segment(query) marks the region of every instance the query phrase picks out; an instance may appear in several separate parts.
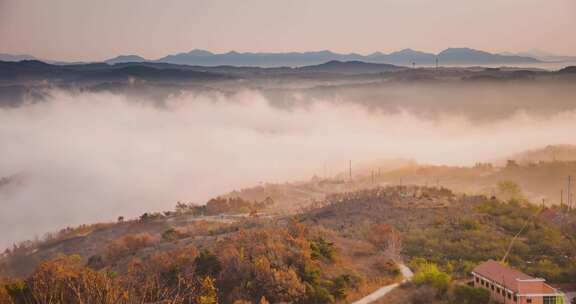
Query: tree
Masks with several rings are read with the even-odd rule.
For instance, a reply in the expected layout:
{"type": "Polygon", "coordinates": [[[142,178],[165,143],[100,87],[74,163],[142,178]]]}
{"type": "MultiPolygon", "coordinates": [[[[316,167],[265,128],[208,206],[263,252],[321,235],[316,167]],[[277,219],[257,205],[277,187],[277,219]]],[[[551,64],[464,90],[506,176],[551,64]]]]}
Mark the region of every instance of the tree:
{"type": "Polygon", "coordinates": [[[402,245],[402,240],[399,231],[394,227],[390,225],[386,224],[378,224],[371,227],[368,237],[368,240],[381,250],[391,257],[398,257],[400,253],[402,245]]]}
{"type": "Polygon", "coordinates": [[[12,304],[13,303],[12,299],[9,294],[6,288],[6,285],[9,283],[2,281],[0,278],[0,303],[12,304]]]}
{"type": "Polygon", "coordinates": [[[208,276],[215,277],[219,274],[222,269],[222,267],[218,257],[211,252],[207,250],[203,250],[196,258],[194,262],[195,264],[195,273],[200,276],[208,276]]]}
{"type": "Polygon", "coordinates": [[[189,210],[189,206],[186,204],[179,201],[178,201],[175,208],[176,213],[182,214],[187,212],[189,210]]]}
{"type": "Polygon", "coordinates": [[[498,183],[498,192],[501,199],[506,200],[515,200],[520,201],[525,200],[521,187],[516,183],[512,181],[502,181],[498,183]]]}
{"type": "Polygon", "coordinates": [[[438,292],[438,294],[443,294],[447,291],[451,281],[450,275],[444,272],[440,271],[436,264],[430,263],[423,263],[419,268],[413,278],[414,283],[419,286],[424,285],[428,285],[435,288],[438,292]]]}
{"type": "Polygon", "coordinates": [[[327,259],[330,262],[334,262],[335,258],[335,253],[334,244],[325,240],[324,238],[320,237],[310,242],[311,256],[314,259],[319,259],[323,257],[327,259]]]}
{"type": "Polygon", "coordinates": [[[200,294],[197,301],[198,304],[218,304],[217,290],[215,286],[215,282],[213,278],[209,277],[205,277],[202,281],[201,283],[200,294]]]}
{"type": "Polygon", "coordinates": [[[80,257],[74,255],[70,256],[61,256],[55,259],[40,264],[36,270],[30,277],[23,281],[15,281],[5,287],[12,300],[17,303],[101,303],[105,304],[112,303],[119,297],[120,291],[107,275],[92,270],[82,266],[80,257]]]}
{"type": "Polygon", "coordinates": [[[490,295],[488,291],[484,289],[480,288],[476,288],[465,285],[459,285],[454,288],[453,295],[453,303],[466,304],[486,304],[490,299],[490,295]]]}

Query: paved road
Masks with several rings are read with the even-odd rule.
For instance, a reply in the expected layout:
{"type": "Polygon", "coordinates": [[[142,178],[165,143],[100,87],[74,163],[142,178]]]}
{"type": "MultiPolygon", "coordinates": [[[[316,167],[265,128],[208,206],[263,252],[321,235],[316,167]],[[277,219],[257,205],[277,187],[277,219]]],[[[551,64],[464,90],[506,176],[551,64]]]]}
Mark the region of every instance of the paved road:
{"type": "MultiPolygon", "coordinates": [[[[400,285],[400,283],[395,283],[393,284],[387,285],[380,288],[372,293],[361,299],[352,303],[353,304],[368,304],[373,302],[381,298],[387,294],[400,285]]],[[[400,270],[404,278],[403,282],[411,280],[413,273],[408,267],[403,264],[398,264],[400,270]]]]}

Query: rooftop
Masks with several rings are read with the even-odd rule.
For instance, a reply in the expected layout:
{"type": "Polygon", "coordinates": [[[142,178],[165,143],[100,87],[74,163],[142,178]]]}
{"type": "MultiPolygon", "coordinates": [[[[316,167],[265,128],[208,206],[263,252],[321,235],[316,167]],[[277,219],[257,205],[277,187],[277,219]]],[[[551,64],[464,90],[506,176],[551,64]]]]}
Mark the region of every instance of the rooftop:
{"type": "Polygon", "coordinates": [[[477,274],[493,281],[500,285],[520,294],[552,294],[557,293],[555,289],[544,283],[544,279],[535,278],[524,273],[509,267],[499,262],[492,260],[483,263],[474,268],[473,273],[477,274]]]}

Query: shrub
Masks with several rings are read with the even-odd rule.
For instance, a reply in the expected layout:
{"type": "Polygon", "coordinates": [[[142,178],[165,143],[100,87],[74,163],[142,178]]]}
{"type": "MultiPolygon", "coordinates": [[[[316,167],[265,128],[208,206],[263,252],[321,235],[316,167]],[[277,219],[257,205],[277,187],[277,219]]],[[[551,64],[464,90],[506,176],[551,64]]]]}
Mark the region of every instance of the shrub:
{"type": "Polygon", "coordinates": [[[402,240],[399,231],[394,227],[390,225],[386,224],[378,224],[371,227],[367,239],[378,248],[384,251],[388,254],[393,255],[398,255],[401,249],[402,245],[402,240]]]}
{"type": "Polygon", "coordinates": [[[381,257],[378,257],[373,265],[374,269],[378,271],[378,272],[387,276],[392,276],[394,277],[399,275],[400,271],[397,264],[391,259],[387,258],[383,256],[379,256],[381,257]]]}
{"type": "Polygon", "coordinates": [[[349,274],[344,274],[332,279],[331,284],[330,291],[334,298],[339,300],[346,299],[347,295],[346,289],[351,288],[357,288],[359,284],[359,278],[353,276],[349,274]]]}
{"type": "Polygon", "coordinates": [[[512,181],[502,181],[498,183],[498,194],[502,199],[507,200],[514,200],[521,201],[525,200],[521,187],[516,183],[512,181]]]}
{"type": "Polygon", "coordinates": [[[439,270],[437,265],[430,263],[422,264],[416,273],[413,278],[413,282],[418,286],[427,285],[432,287],[436,289],[439,295],[446,293],[450,283],[451,279],[450,275],[446,273],[439,270]]]}
{"type": "Polygon", "coordinates": [[[478,222],[472,219],[464,219],[460,221],[459,226],[461,229],[466,230],[476,230],[480,227],[479,226],[478,222]]]}
{"type": "Polygon", "coordinates": [[[0,303],[4,303],[9,304],[13,303],[13,302],[10,296],[6,287],[8,286],[8,284],[7,282],[3,282],[0,278],[0,303]]]}
{"type": "Polygon", "coordinates": [[[95,270],[99,270],[105,267],[105,262],[102,256],[100,255],[92,255],[88,260],[86,265],[87,267],[95,270]]]}
{"type": "Polygon", "coordinates": [[[150,234],[146,233],[142,233],[140,234],[135,234],[127,235],[115,241],[107,247],[107,258],[112,260],[135,254],[140,249],[150,246],[158,240],[150,234]]]}
{"type": "Polygon", "coordinates": [[[321,304],[328,303],[334,303],[335,300],[333,295],[325,288],[321,286],[315,285],[307,285],[306,299],[305,303],[321,304]]]}
{"type": "Polygon", "coordinates": [[[119,297],[119,289],[111,283],[110,278],[105,275],[86,268],[81,265],[79,256],[62,256],[55,259],[40,264],[35,272],[28,278],[24,281],[16,281],[6,286],[8,293],[14,302],[19,303],[112,303],[119,297]]]}
{"type": "Polygon", "coordinates": [[[428,304],[432,302],[435,297],[437,293],[437,292],[433,287],[429,286],[422,286],[418,288],[411,294],[410,301],[413,304],[428,304]]]}
{"type": "Polygon", "coordinates": [[[170,228],[162,233],[162,239],[166,241],[173,241],[179,238],[179,234],[174,228],[170,228]]]}
{"type": "Polygon", "coordinates": [[[222,269],[222,267],[218,257],[211,252],[207,250],[203,250],[196,258],[194,262],[195,264],[195,273],[200,276],[208,276],[215,277],[219,274],[222,269]]]}
{"type": "Polygon", "coordinates": [[[215,280],[209,277],[205,277],[202,281],[201,283],[200,294],[198,297],[197,302],[199,304],[218,304],[217,290],[215,286],[215,280]]]}
{"type": "Polygon", "coordinates": [[[489,302],[490,296],[488,291],[484,289],[471,287],[466,285],[459,285],[454,288],[453,292],[453,296],[451,302],[455,304],[485,304],[489,302]]]}
{"type": "Polygon", "coordinates": [[[335,251],[333,243],[327,241],[320,237],[315,240],[310,242],[311,255],[312,259],[319,259],[323,257],[329,261],[334,263],[335,255],[335,251]]]}

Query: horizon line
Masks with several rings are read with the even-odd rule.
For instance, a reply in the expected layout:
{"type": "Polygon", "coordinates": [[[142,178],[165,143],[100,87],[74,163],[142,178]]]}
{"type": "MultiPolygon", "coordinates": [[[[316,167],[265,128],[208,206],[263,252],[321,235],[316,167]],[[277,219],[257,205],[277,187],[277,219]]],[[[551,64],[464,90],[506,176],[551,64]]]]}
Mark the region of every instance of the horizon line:
{"type": "Polygon", "coordinates": [[[39,57],[30,53],[22,53],[0,52],[0,55],[17,56],[28,56],[40,61],[51,62],[82,63],[90,63],[103,62],[123,56],[137,56],[142,58],[147,61],[157,61],[169,56],[188,54],[196,51],[210,53],[206,55],[208,56],[235,54],[245,55],[248,54],[296,54],[317,53],[328,52],[337,55],[355,55],[365,57],[378,54],[385,55],[389,55],[404,51],[412,51],[425,54],[429,54],[438,56],[443,52],[450,49],[465,49],[479,51],[496,55],[530,57],[537,60],[539,56],[535,54],[529,54],[529,51],[547,53],[543,56],[572,57],[576,57],[576,55],[568,55],[551,53],[537,49],[531,49],[527,51],[504,51],[498,52],[488,51],[481,49],[461,46],[463,47],[447,47],[438,52],[424,51],[409,47],[403,48],[388,52],[382,51],[375,51],[366,53],[352,52],[339,52],[328,49],[299,51],[264,51],[260,52],[252,51],[237,51],[233,49],[228,51],[221,51],[219,52],[201,48],[194,48],[188,51],[184,51],[167,54],[153,59],[136,53],[121,53],[100,59],[92,60],[80,60],[58,59],[54,59],[39,57]]]}

